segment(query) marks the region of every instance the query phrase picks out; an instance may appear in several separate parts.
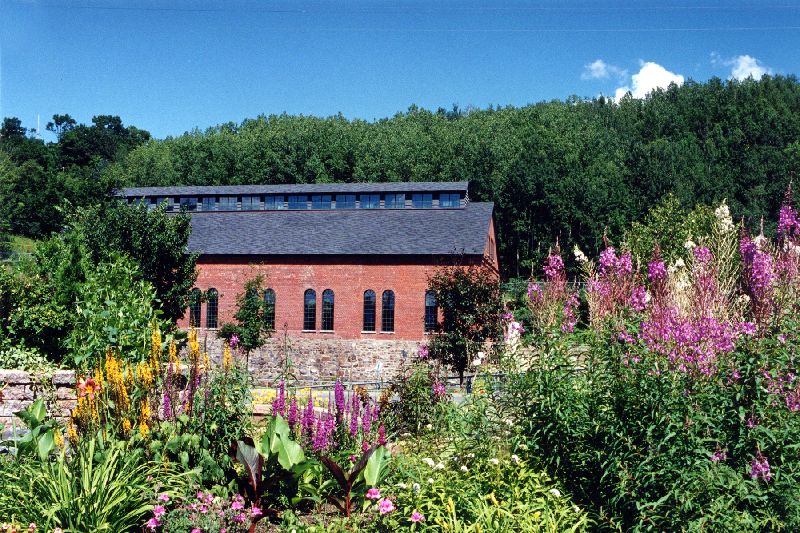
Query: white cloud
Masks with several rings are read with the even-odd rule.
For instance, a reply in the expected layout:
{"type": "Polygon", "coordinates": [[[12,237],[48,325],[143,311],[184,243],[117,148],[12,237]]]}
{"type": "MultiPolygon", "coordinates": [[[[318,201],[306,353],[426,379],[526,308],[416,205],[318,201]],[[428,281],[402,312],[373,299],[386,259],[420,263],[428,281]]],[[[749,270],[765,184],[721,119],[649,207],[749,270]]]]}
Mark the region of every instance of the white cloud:
{"type": "Polygon", "coordinates": [[[732,79],[743,80],[752,76],[756,81],[766,74],[771,74],[772,70],[762,64],[754,57],[747,55],[740,55],[725,63],[732,66],[730,78],[732,79]]]}
{"type": "Polygon", "coordinates": [[[616,66],[605,62],[601,59],[598,59],[591,63],[584,65],[584,70],[580,78],[584,80],[597,79],[606,79],[612,76],[623,78],[627,77],[627,71],[616,66]]]}
{"type": "Polygon", "coordinates": [[[622,86],[616,89],[615,96],[615,100],[619,101],[627,92],[630,92],[634,98],[643,98],[649,93],[658,88],[667,88],[671,82],[681,86],[684,81],[684,76],[669,71],[659,64],[652,62],[643,62],[638,73],[631,75],[631,84],[622,86]]]}

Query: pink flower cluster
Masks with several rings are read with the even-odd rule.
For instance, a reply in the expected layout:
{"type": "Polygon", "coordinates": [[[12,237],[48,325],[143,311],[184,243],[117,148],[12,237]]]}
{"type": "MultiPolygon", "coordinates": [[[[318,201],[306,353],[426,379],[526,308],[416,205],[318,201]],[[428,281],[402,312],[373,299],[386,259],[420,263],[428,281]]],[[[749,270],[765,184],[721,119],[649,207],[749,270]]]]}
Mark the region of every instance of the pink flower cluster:
{"type": "MultiPolygon", "coordinates": [[[[232,533],[236,531],[244,531],[250,522],[259,518],[263,513],[259,507],[251,506],[248,510],[243,496],[237,494],[229,501],[218,498],[209,492],[198,491],[193,499],[184,499],[175,505],[169,511],[165,505],[170,505],[171,499],[168,494],[162,493],[157,496],[157,504],[153,507],[152,516],[144,526],[150,530],[155,530],[163,526],[165,521],[171,513],[179,514],[193,522],[198,522],[202,516],[206,519],[212,519],[220,525],[219,533],[232,533]]],[[[202,532],[200,528],[195,528],[191,531],[202,532]]]]}
{"type": "Polygon", "coordinates": [[[767,457],[763,455],[759,449],[756,455],[751,462],[751,466],[750,475],[751,479],[761,479],[768,482],[771,481],[772,477],[769,463],[767,457]]]}
{"type": "Polygon", "coordinates": [[[592,320],[603,319],[616,315],[627,307],[637,307],[643,310],[647,293],[643,293],[638,274],[634,271],[630,252],[625,252],[618,255],[614,247],[607,245],[600,255],[598,272],[589,280],[588,291],[592,316],[592,320]]]}
{"type": "MultiPolygon", "coordinates": [[[[306,406],[301,413],[297,405],[297,399],[293,396],[289,401],[287,421],[297,440],[303,445],[319,455],[355,442],[366,444],[368,450],[370,443],[381,444],[385,443],[385,429],[382,424],[378,424],[380,416],[380,406],[368,396],[363,397],[353,392],[348,399],[343,383],[337,379],[333,401],[328,400],[327,407],[319,412],[315,409],[313,399],[309,396],[306,406]],[[344,442],[348,436],[351,442],[344,442]]],[[[281,382],[273,407],[274,413],[283,414],[286,410],[286,401],[285,384],[281,382]]]]}

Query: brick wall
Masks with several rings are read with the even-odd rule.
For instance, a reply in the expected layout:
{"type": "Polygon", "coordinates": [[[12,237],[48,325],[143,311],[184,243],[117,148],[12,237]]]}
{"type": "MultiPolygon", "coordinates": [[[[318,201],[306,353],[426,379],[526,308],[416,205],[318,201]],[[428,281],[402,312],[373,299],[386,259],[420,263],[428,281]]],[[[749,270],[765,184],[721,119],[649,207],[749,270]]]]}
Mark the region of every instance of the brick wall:
{"type": "MultiPolygon", "coordinates": [[[[429,276],[446,263],[443,259],[430,257],[326,256],[263,257],[255,256],[204,256],[198,262],[199,275],[196,286],[204,291],[214,287],[219,293],[219,323],[233,320],[237,295],[242,292],[244,283],[259,273],[265,277],[265,287],[275,290],[275,328],[279,333],[286,329],[294,339],[333,339],[389,341],[393,340],[420,341],[424,340],[424,299],[429,276]],[[381,298],[385,290],[395,291],[395,320],[393,333],[381,331],[381,298]],[[364,291],[372,289],[376,296],[376,332],[363,332],[363,305],[364,291]],[[316,332],[303,332],[304,292],[312,288],[316,293],[316,332]],[[334,291],[334,327],[332,332],[320,332],[323,292],[327,289],[334,291]]],[[[207,304],[202,304],[201,326],[206,326],[207,304]]],[[[467,259],[467,265],[480,261],[479,257],[467,259]]],[[[179,324],[188,328],[188,315],[179,324]]]]}

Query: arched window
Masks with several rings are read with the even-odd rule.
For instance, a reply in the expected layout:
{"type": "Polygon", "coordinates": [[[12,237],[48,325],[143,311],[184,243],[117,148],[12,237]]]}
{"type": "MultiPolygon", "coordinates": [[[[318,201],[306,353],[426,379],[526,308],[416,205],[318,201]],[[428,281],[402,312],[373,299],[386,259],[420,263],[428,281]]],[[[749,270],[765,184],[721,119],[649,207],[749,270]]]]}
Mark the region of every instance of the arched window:
{"type": "Polygon", "coordinates": [[[322,307],[321,330],[330,331],[334,330],[334,294],[332,290],[326,289],[322,295],[322,307]]]}
{"type": "Polygon", "coordinates": [[[309,289],[304,292],[304,313],[303,330],[312,331],[316,329],[316,295],[315,290],[309,289]]]}
{"type": "Polygon", "coordinates": [[[388,290],[383,292],[382,299],[382,325],[381,332],[394,332],[395,298],[394,291],[388,290]]]}
{"type": "Polygon", "coordinates": [[[434,291],[427,291],[425,294],[425,304],[424,327],[425,333],[430,333],[436,330],[438,315],[438,308],[434,291]]]}
{"type": "Polygon", "coordinates": [[[264,293],[264,302],[265,306],[264,315],[264,320],[267,327],[271,330],[275,330],[275,304],[276,300],[275,291],[269,287],[264,293]]]}
{"type": "Polygon", "coordinates": [[[216,329],[218,326],[218,291],[214,288],[210,288],[207,292],[206,327],[210,329],[216,329]]]}
{"type": "Polygon", "coordinates": [[[198,328],[201,326],[201,296],[202,294],[199,288],[193,288],[190,294],[189,307],[189,323],[191,327],[198,328]]]}
{"type": "Polygon", "coordinates": [[[363,315],[363,331],[368,332],[374,332],[376,325],[376,296],[374,290],[368,290],[364,292],[363,315]]]}

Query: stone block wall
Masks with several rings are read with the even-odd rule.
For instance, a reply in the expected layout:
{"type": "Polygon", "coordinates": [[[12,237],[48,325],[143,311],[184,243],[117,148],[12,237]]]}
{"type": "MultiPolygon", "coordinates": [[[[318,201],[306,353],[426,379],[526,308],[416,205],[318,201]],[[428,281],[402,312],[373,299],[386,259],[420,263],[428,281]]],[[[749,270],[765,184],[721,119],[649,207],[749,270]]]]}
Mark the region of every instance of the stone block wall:
{"type": "MultiPolygon", "coordinates": [[[[416,341],[390,340],[284,337],[280,335],[270,339],[264,347],[251,353],[248,362],[248,367],[254,378],[254,386],[268,386],[275,383],[286,367],[288,354],[294,378],[304,385],[341,378],[350,381],[387,381],[396,377],[402,365],[408,365],[416,355],[420,343],[416,341]]],[[[199,340],[204,345],[213,361],[219,363],[222,356],[222,341],[216,338],[215,332],[201,332],[199,340]]]]}
{"type": "Polygon", "coordinates": [[[62,418],[66,417],[75,404],[75,372],[63,370],[55,372],[51,380],[41,378],[24,371],[10,370],[0,370],[0,424],[9,426],[13,423],[22,424],[19,420],[14,417],[14,413],[25,408],[38,398],[44,398],[55,410],[55,415],[62,418]]]}

